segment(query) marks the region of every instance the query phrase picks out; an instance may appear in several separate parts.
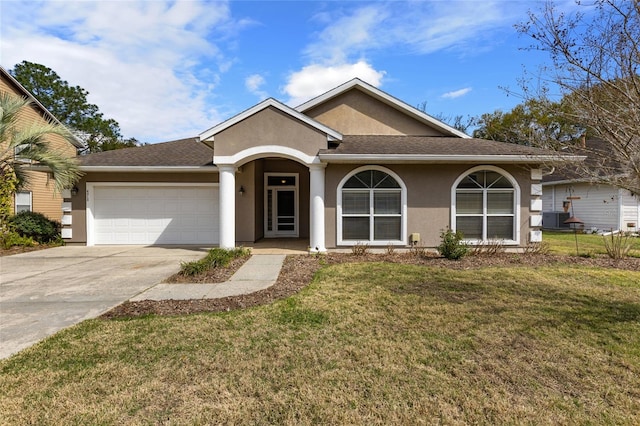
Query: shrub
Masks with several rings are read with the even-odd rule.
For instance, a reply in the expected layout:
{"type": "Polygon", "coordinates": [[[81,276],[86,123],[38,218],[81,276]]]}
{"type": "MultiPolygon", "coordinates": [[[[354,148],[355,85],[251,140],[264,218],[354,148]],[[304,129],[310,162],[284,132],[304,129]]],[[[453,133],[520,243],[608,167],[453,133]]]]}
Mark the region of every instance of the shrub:
{"type": "Polygon", "coordinates": [[[49,219],[41,213],[26,211],[17,214],[9,219],[9,221],[14,230],[22,237],[29,237],[40,243],[48,243],[60,240],[60,223],[49,219]]]}
{"type": "Polygon", "coordinates": [[[524,248],[524,254],[537,254],[546,255],[550,253],[551,249],[550,245],[546,240],[541,242],[529,242],[524,248]]]}
{"type": "Polygon", "coordinates": [[[356,256],[362,256],[366,255],[369,251],[369,245],[358,242],[359,243],[357,243],[351,247],[352,254],[356,256]]]}
{"type": "Polygon", "coordinates": [[[426,255],[427,251],[426,247],[425,247],[421,245],[412,245],[409,250],[410,253],[414,256],[419,258],[427,256],[426,255]]]}
{"type": "Polygon", "coordinates": [[[14,246],[32,247],[37,243],[30,237],[24,237],[20,235],[14,231],[8,231],[6,232],[0,233],[0,247],[4,249],[9,249],[14,246]]]}
{"type": "Polygon", "coordinates": [[[451,260],[457,260],[463,257],[468,253],[469,249],[468,245],[462,242],[463,238],[462,233],[458,231],[454,232],[449,229],[441,232],[441,243],[436,250],[444,257],[451,260]]]}
{"type": "Polygon", "coordinates": [[[491,239],[491,240],[479,243],[471,248],[470,247],[470,251],[472,255],[487,255],[491,256],[503,253],[507,250],[504,245],[503,240],[497,239],[491,239]]]}
{"type": "Polygon", "coordinates": [[[239,248],[229,249],[215,248],[211,249],[204,258],[196,261],[186,262],[182,262],[180,273],[187,276],[192,276],[201,274],[212,268],[225,267],[234,259],[251,255],[250,254],[250,250],[245,248],[239,248]]]}
{"type": "Polygon", "coordinates": [[[622,259],[627,257],[633,245],[633,242],[631,234],[627,232],[614,232],[612,231],[609,237],[603,235],[603,239],[606,251],[609,257],[613,259],[622,259]]]}

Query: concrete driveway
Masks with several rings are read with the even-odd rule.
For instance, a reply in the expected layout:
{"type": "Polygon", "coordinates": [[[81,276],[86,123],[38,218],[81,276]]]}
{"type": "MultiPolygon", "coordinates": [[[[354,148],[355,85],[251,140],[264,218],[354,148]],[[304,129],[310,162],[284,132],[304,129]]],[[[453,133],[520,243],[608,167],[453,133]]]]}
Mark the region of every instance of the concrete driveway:
{"type": "Polygon", "coordinates": [[[198,248],[119,246],[91,247],[67,246],[10,256],[0,257],[0,359],[8,357],[58,331],[89,318],[94,318],[156,284],[179,270],[180,262],[194,260],[203,257],[207,249],[198,248]]]}

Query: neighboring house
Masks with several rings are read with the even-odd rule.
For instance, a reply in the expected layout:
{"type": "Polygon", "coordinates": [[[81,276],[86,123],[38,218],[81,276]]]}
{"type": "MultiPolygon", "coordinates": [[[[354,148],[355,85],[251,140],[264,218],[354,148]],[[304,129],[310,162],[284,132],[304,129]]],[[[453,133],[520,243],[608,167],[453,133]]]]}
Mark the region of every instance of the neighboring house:
{"type": "MultiPolygon", "coordinates": [[[[54,220],[59,221],[63,220],[63,197],[56,192],[49,173],[38,171],[29,171],[30,185],[16,193],[13,206],[16,213],[23,211],[35,211],[41,213],[54,220]]],[[[13,95],[30,99],[32,103],[28,109],[23,111],[18,121],[27,125],[33,123],[39,123],[43,124],[49,122],[60,124],[58,120],[30,93],[2,67],[0,67],[0,93],[7,92],[13,95]]],[[[49,141],[53,148],[71,157],[75,157],[78,148],[83,148],[82,141],[74,139],[73,144],[58,135],[50,135],[49,141]]],[[[64,208],[70,212],[68,205],[64,208]]],[[[70,219],[70,213],[66,216],[70,219]]]]}
{"type": "Polygon", "coordinates": [[[637,232],[640,222],[640,201],[637,195],[631,194],[629,191],[604,184],[592,184],[587,181],[578,179],[548,180],[543,181],[543,224],[545,229],[568,229],[570,225],[562,223],[570,216],[575,216],[585,223],[580,227],[587,231],[605,231],[617,230],[637,232]]]}
{"type": "Polygon", "coordinates": [[[586,156],[586,160],[578,167],[561,167],[543,178],[543,225],[545,229],[567,229],[570,225],[563,223],[569,216],[574,216],[584,222],[578,226],[588,232],[608,232],[614,230],[637,232],[640,221],[640,199],[629,191],[606,183],[595,183],[584,174],[592,175],[613,176],[623,173],[620,165],[612,161],[609,154],[609,145],[602,140],[583,138],[580,144],[574,149],[574,153],[586,156]]]}
{"type": "Polygon", "coordinates": [[[193,244],[229,247],[266,238],[298,238],[306,240],[312,252],[360,244],[406,247],[414,243],[432,248],[440,243],[440,232],[448,228],[461,231],[471,244],[500,238],[508,246],[518,247],[541,239],[542,210],[540,165],[558,156],[536,148],[472,138],[356,78],[294,109],[271,98],[189,139],[81,156],[81,168],[86,174],[77,186],[79,193],[72,198],[73,218],[68,242],[86,244],[193,244]]]}

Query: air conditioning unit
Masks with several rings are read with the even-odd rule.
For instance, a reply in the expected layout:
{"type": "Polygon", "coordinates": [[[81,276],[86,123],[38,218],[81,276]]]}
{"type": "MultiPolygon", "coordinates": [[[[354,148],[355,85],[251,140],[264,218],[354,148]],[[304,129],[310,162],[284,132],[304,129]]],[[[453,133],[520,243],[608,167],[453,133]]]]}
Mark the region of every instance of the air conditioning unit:
{"type": "Polygon", "coordinates": [[[570,228],[569,224],[563,223],[570,218],[570,214],[567,212],[543,212],[543,229],[566,229],[570,228]]]}

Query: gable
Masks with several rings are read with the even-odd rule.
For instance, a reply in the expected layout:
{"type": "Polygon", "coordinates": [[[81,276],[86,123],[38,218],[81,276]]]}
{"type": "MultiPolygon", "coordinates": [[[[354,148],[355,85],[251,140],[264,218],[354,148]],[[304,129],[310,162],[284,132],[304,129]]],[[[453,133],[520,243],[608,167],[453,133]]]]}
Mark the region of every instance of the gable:
{"type": "Polygon", "coordinates": [[[271,146],[275,145],[292,148],[309,155],[316,155],[319,150],[328,148],[327,134],[307,124],[276,108],[270,106],[251,115],[216,134],[213,145],[216,156],[230,156],[250,148],[258,146],[271,146]]]}
{"type": "MultiPolygon", "coordinates": [[[[58,122],[34,97],[7,73],[4,69],[0,69],[0,93],[7,93],[22,98],[29,98],[32,102],[30,106],[21,110],[18,116],[18,128],[32,123],[36,123],[42,125],[51,122],[58,122]]],[[[56,134],[47,136],[48,141],[54,149],[70,157],[76,157],[76,148],[84,146],[78,141],[78,146],[74,146],[62,137],[56,134]]]]}
{"type": "Polygon", "coordinates": [[[444,133],[389,105],[357,89],[351,89],[305,112],[310,117],[344,134],[359,135],[410,135],[433,136],[444,136],[444,133]]]}

